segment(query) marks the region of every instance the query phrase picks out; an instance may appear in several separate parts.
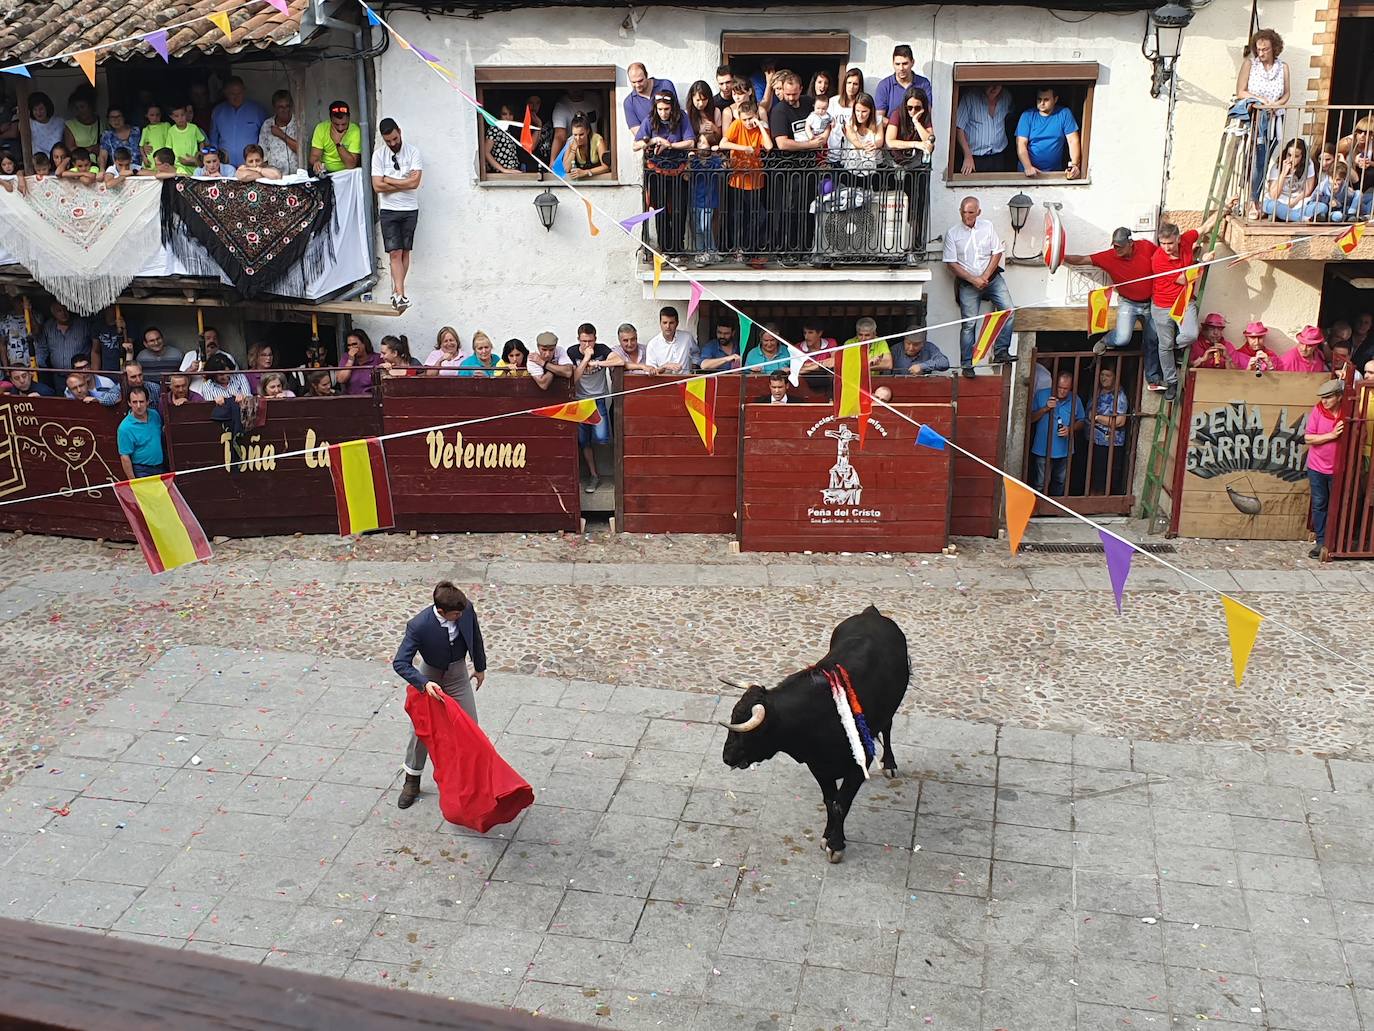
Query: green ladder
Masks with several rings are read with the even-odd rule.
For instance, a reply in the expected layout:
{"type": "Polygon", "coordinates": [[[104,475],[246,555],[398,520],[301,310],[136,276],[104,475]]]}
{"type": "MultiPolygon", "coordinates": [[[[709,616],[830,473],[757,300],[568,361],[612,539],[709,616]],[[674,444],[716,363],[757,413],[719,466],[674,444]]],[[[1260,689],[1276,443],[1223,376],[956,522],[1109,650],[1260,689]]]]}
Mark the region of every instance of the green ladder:
{"type": "MultiPolygon", "coordinates": [[[[1179,355],[1176,351],[1175,360],[1180,364],[1179,395],[1174,401],[1161,400],[1161,406],[1155,419],[1140,500],[1140,516],[1151,523],[1150,530],[1161,530],[1167,527],[1152,525],[1162,518],[1161,494],[1164,489],[1169,457],[1175,449],[1183,407],[1182,390],[1188,366],[1188,352],[1179,355]]],[[[1229,199],[1225,196],[1233,187],[1236,161],[1245,138],[1244,130],[1229,125],[1224,128],[1203,213],[1203,225],[1214,218],[1205,251],[1213,251],[1220,236],[1223,209],[1229,199]]],[[[1195,300],[1200,304],[1206,286],[1208,269],[1204,269],[1195,293],[1195,300]]]]}

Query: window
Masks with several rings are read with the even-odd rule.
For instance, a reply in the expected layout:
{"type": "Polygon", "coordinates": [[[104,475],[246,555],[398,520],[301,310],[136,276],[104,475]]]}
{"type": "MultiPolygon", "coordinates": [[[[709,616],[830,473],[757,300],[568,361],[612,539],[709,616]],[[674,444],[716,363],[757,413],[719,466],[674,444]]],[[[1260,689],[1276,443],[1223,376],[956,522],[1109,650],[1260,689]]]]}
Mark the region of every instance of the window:
{"type": "Polygon", "coordinates": [[[727,63],[737,72],[753,78],[763,75],[765,62],[770,62],[775,70],[789,69],[797,73],[802,82],[804,91],[808,89],[816,73],[823,71],[831,75],[835,93],[849,62],[850,38],[848,32],[820,32],[802,33],[746,32],[723,32],[721,42],[722,63],[727,63]]]}
{"type": "MultiPolygon", "coordinates": [[[[477,100],[492,116],[518,124],[504,126],[518,142],[527,105],[543,128],[535,128],[535,153],[545,164],[552,165],[561,152],[568,130],[555,126],[555,111],[562,122],[576,111],[588,115],[593,133],[603,139],[610,171],[584,182],[614,182],[617,178],[616,141],[615,66],[522,67],[477,67],[474,72],[477,100]]],[[[538,182],[550,177],[531,156],[517,145],[513,146],[477,116],[479,178],[485,182],[538,182]]]]}
{"type": "MultiPolygon", "coordinates": [[[[1070,112],[1080,131],[1080,166],[1076,181],[1086,181],[1090,169],[1089,148],[1093,95],[1099,72],[1097,62],[1081,63],[993,63],[955,64],[953,71],[953,94],[949,118],[946,181],[950,185],[989,180],[1024,179],[1017,156],[1016,130],[1021,114],[1035,109],[1038,90],[1052,88],[1058,96],[1057,108],[1070,112]],[[984,99],[984,90],[994,84],[1002,86],[1004,94],[1010,99],[1005,120],[1006,149],[974,156],[976,171],[964,174],[965,154],[958,141],[958,122],[961,100],[967,95],[969,105],[984,99]]],[[[970,140],[975,151],[989,148],[984,138],[970,140]]]]}

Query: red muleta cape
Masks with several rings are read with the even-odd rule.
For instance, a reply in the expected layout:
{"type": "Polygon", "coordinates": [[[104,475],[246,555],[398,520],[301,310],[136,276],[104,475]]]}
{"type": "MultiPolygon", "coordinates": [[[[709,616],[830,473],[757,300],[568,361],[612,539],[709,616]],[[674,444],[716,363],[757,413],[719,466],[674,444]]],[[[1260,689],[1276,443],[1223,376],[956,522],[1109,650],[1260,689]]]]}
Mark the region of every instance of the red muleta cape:
{"type": "Polygon", "coordinates": [[[511,821],[535,799],[532,788],[497,752],[484,733],[453,698],[446,695],[434,700],[425,692],[408,685],[405,706],[416,734],[428,749],[434,779],[438,788],[440,809],[445,820],[482,832],[511,821]]]}

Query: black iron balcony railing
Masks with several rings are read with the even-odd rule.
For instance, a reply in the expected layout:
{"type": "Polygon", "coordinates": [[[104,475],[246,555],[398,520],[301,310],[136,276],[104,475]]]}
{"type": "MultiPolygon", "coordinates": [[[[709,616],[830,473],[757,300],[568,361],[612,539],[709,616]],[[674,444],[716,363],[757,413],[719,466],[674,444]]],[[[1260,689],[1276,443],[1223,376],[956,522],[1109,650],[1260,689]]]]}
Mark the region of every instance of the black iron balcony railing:
{"type": "Polygon", "coordinates": [[[659,212],[644,224],[643,239],[666,253],[696,266],[749,266],[916,265],[924,262],[928,220],[930,167],[928,161],[898,163],[889,151],[880,151],[848,167],[811,155],[765,156],[761,169],[732,166],[726,152],[702,158],[677,154],[649,157],[644,166],[645,209],[659,212]]]}

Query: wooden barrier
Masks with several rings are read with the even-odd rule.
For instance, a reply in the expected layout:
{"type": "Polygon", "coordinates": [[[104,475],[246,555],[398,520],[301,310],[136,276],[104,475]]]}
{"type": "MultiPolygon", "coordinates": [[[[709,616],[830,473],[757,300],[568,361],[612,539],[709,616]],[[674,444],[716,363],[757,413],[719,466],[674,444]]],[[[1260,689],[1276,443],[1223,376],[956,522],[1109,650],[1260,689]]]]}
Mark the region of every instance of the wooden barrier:
{"type": "Polygon", "coordinates": [[[0,500],[72,489],[71,495],[20,504],[0,505],[0,528],[84,538],[132,540],[129,526],[111,489],[88,491],[85,487],[124,478],[117,450],[117,429],[125,410],[61,398],[0,396],[0,500]]]}
{"type": "Polygon", "coordinates": [[[1304,435],[1307,416],[1317,400],[1317,386],[1331,377],[1318,373],[1269,373],[1258,376],[1249,371],[1200,369],[1189,372],[1178,455],[1174,463],[1174,503],[1171,532],[1185,536],[1214,539],[1302,540],[1308,533],[1309,496],[1304,435]],[[1248,514],[1244,509],[1258,505],[1259,514],[1248,514]]]}
{"type": "Polygon", "coordinates": [[[210,418],[215,406],[205,401],[168,409],[167,437],[172,468],[182,470],[218,465],[220,470],[178,478],[177,485],[207,534],[243,537],[293,533],[336,533],[338,524],[327,451],[329,445],[380,433],[381,410],[371,397],[351,397],[282,399],[267,401],[265,425],[246,434],[243,456],[247,463],[237,466],[227,427],[210,418]],[[308,448],[306,456],[279,460],[277,455],[308,448]]]}
{"type": "MultiPolygon", "coordinates": [[[[935,552],[948,543],[951,475],[950,451],[915,446],[917,428],[890,413],[879,413],[871,420],[862,449],[858,448],[856,419],[836,419],[825,404],[748,404],[744,410],[742,551],[876,551],[935,552]]],[[[954,406],[896,404],[898,410],[950,437],[954,432],[954,406]]]]}
{"type": "MultiPolygon", "coordinates": [[[[386,442],[386,454],[398,529],[429,531],[579,531],[581,518],[577,424],[528,414],[450,430],[432,431],[386,442]]],[[[570,382],[558,379],[546,392],[529,378],[501,379],[407,377],[384,380],[383,431],[389,434],[450,422],[488,417],[572,400],[570,382]]]]}

